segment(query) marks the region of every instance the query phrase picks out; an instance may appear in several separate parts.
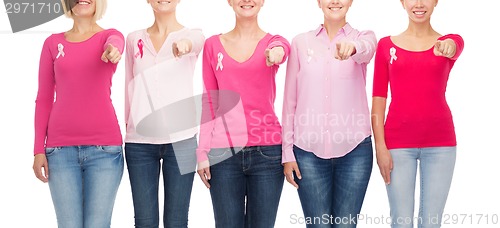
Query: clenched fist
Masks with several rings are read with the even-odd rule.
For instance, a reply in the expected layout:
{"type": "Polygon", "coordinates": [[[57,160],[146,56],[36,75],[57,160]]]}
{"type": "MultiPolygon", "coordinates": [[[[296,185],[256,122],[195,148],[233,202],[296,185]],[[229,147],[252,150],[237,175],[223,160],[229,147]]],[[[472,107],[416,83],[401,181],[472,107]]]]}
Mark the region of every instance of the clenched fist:
{"type": "Polygon", "coordinates": [[[107,63],[110,61],[111,62],[114,64],[115,64],[119,62],[121,58],[121,54],[118,49],[111,44],[109,44],[104,52],[101,57],[101,60],[107,63]]]}
{"type": "Polygon", "coordinates": [[[456,51],[456,46],[455,42],[451,39],[448,39],[444,40],[439,40],[435,43],[434,48],[434,54],[437,56],[442,56],[444,57],[451,58],[455,55],[456,51]]]}
{"type": "Polygon", "coordinates": [[[192,49],[192,43],[190,40],[184,39],[182,39],[178,41],[173,43],[172,46],[172,50],[174,57],[179,58],[186,54],[190,53],[192,49]]]}
{"type": "Polygon", "coordinates": [[[266,49],[265,53],[266,59],[266,64],[269,68],[271,66],[280,64],[283,60],[285,53],[284,48],[279,46],[269,49],[266,49]]]}

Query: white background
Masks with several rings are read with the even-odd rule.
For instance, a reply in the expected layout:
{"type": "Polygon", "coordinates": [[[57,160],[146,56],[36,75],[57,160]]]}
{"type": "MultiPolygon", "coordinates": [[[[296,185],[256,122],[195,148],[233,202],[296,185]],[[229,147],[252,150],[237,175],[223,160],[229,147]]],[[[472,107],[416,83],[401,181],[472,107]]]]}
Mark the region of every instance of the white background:
{"type": "MultiPolygon", "coordinates": [[[[492,219],[500,217],[500,189],[498,185],[500,150],[496,143],[499,137],[497,131],[500,127],[499,113],[500,81],[496,57],[500,51],[497,39],[500,3],[496,0],[467,1],[463,0],[441,0],[434,12],[433,25],[439,33],[459,33],[465,39],[465,49],[451,73],[447,94],[448,101],[454,115],[458,140],[458,153],[455,173],[445,212],[449,217],[448,223],[452,223],[452,215],[458,216],[460,224],[453,227],[500,227],[500,221],[492,226],[492,219]]],[[[0,135],[0,172],[1,176],[0,227],[56,227],[56,220],[48,186],[36,179],[32,171],[33,153],[33,121],[37,83],[38,60],[43,42],[50,34],[69,30],[72,24],[71,20],[63,17],[23,32],[12,34],[4,6],[0,6],[0,135]]],[[[324,20],[315,0],[267,0],[260,14],[260,24],[263,29],[273,34],[280,34],[290,40],[299,33],[315,29],[324,20]]],[[[396,35],[407,27],[407,15],[398,1],[355,0],[348,16],[348,22],[358,30],[372,29],[379,39],[388,35],[396,35]]],[[[182,0],[178,8],[178,17],[181,23],[188,27],[202,28],[206,37],[231,30],[234,25],[234,15],[226,0],[182,0]]],[[[145,0],[109,0],[107,15],[98,23],[105,28],[114,27],[126,35],[130,32],[150,26],[153,21],[152,13],[145,0]]],[[[361,213],[374,220],[359,220],[359,227],[389,227],[379,219],[389,217],[389,208],[384,184],[374,161],[373,172],[361,213]]],[[[190,227],[213,227],[213,215],[209,192],[196,175],[190,208],[190,227]]],[[[133,226],[133,208],[128,176],[125,170],[116,201],[111,227],[127,228],[133,226]]],[[[302,216],[300,203],[295,189],[285,182],[275,227],[304,227],[304,225],[293,225],[292,215],[302,216]]],[[[124,63],[120,62],[114,78],[112,97],[120,122],[123,127],[123,97],[124,63]]],[[[285,69],[283,65],[277,77],[277,89],[276,111],[280,117],[285,69]]],[[[369,65],[367,92],[371,95],[373,64],[369,65]]],[[[200,77],[201,62],[198,63],[196,78],[200,77]]]]}

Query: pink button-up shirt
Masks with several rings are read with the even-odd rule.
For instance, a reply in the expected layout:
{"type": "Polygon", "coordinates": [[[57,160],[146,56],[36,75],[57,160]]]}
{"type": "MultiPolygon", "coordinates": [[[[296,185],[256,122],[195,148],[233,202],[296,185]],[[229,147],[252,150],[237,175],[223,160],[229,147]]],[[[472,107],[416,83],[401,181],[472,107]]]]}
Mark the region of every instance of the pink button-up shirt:
{"type": "Polygon", "coordinates": [[[373,56],[376,49],[376,37],[372,31],[359,31],[346,24],[331,41],[323,25],[315,30],[296,36],[293,41],[290,55],[288,61],[283,108],[282,129],[283,163],[294,161],[293,144],[302,149],[314,153],[317,157],[326,159],[344,156],[355,148],[360,142],[371,134],[370,116],[365,88],[366,84],[366,68],[373,56]],[[336,42],[348,41],[355,43],[356,53],[347,60],[342,61],[335,59],[336,42]]]}

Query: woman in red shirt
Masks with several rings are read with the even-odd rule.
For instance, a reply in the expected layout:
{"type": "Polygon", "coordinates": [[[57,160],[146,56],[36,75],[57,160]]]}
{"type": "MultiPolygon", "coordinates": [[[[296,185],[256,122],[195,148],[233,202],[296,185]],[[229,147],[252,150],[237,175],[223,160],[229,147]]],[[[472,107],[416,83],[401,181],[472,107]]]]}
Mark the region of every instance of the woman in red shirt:
{"type": "Polygon", "coordinates": [[[414,223],[428,227],[439,227],[452,179],[456,155],[456,140],[451,112],[446,101],[445,94],[449,73],[464,47],[463,39],[455,34],[441,35],[432,28],[430,19],[438,0],[400,0],[409,17],[409,24],[407,30],[396,36],[384,37],[379,41],[375,59],[375,64],[373,88],[372,120],[375,142],[377,162],[387,187],[388,196],[391,209],[392,227],[413,227],[414,223]],[[414,221],[414,199],[417,165],[420,165],[420,208],[418,217],[414,221]],[[390,107],[385,122],[386,101],[389,83],[391,98],[390,107]]]}

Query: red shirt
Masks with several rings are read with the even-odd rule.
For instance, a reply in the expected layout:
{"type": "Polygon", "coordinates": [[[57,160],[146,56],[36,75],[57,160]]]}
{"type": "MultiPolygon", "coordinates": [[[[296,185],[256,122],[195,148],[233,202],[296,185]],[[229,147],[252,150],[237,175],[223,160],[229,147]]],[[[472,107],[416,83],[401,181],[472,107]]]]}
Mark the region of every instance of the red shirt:
{"type": "Polygon", "coordinates": [[[452,39],[456,44],[456,55],[452,58],[434,56],[433,47],[425,51],[409,51],[396,46],[389,37],[382,38],[378,44],[375,60],[373,91],[373,97],[387,97],[388,85],[390,85],[391,100],[385,124],[385,141],[388,149],[451,146],[456,146],[456,139],[452,115],[445,96],[449,74],[456,60],[460,55],[464,46],[464,41],[459,35],[451,34],[440,37],[439,40],[452,39]]]}

